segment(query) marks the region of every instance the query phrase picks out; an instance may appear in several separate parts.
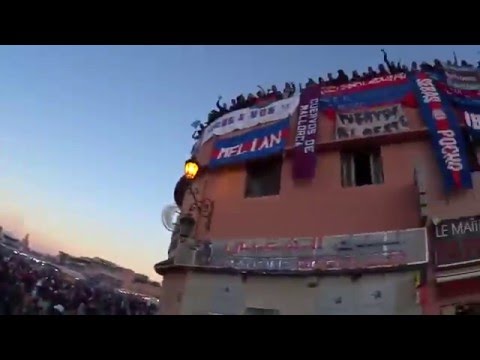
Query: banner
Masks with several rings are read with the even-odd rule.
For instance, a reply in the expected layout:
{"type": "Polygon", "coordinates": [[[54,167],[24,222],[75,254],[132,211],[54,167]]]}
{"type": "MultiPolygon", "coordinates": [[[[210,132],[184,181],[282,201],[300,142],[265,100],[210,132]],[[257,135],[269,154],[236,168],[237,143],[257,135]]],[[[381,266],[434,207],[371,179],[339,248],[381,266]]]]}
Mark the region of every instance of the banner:
{"type": "Polygon", "coordinates": [[[365,107],[379,106],[384,104],[399,103],[412,90],[411,83],[409,82],[406,74],[402,74],[391,75],[375,78],[369,81],[355,82],[339,86],[327,87],[322,88],[321,107],[323,109],[329,107],[341,110],[365,107]]]}
{"type": "Polygon", "coordinates": [[[393,85],[406,84],[408,83],[407,75],[404,73],[400,73],[400,74],[381,76],[374,78],[370,80],[351,82],[338,86],[326,86],[322,87],[321,91],[322,95],[326,96],[334,94],[347,93],[372,90],[381,89],[387,86],[393,85]]]}
{"type": "Polygon", "coordinates": [[[443,92],[450,101],[453,104],[461,106],[480,106],[480,91],[474,90],[466,90],[456,89],[447,85],[444,81],[439,81],[435,83],[439,89],[443,92]]]}
{"type": "Polygon", "coordinates": [[[435,235],[432,242],[434,257],[434,263],[439,267],[445,267],[462,264],[470,264],[474,262],[480,262],[480,215],[473,217],[467,217],[456,219],[441,220],[435,227],[435,235]]]}
{"type": "Polygon", "coordinates": [[[224,135],[236,130],[245,129],[259,125],[283,119],[289,117],[296,109],[299,103],[299,99],[298,95],[293,97],[267,104],[262,103],[262,107],[253,107],[234,111],[224,115],[217,119],[204,130],[201,141],[201,144],[203,144],[215,135],[224,135]]]}
{"type": "Polygon", "coordinates": [[[447,64],[443,64],[445,72],[432,72],[428,74],[435,80],[435,84],[445,95],[448,100],[452,103],[459,106],[480,106],[480,80],[476,80],[480,73],[480,69],[476,69],[471,67],[464,67],[452,66],[447,64]]]}
{"type": "Polygon", "coordinates": [[[244,271],[256,271],[270,273],[281,273],[338,272],[349,270],[372,269],[380,269],[419,265],[428,263],[428,249],[426,232],[425,227],[395,231],[317,237],[310,237],[262,239],[199,241],[195,247],[184,243],[179,245],[174,261],[175,265],[196,266],[244,271]]]}
{"type": "Polygon", "coordinates": [[[451,87],[456,89],[467,90],[480,90],[480,70],[473,67],[464,67],[445,64],[444,62],[443,67],[445,71],[447,85],[451,87]]]}
{"type": "Polygon", "coordinates": [[[284,149],[288,140],[290,118],[287,118],[272,125],[251,131],[245,134],[226,139],[217,140],[214,145],[209,165],[212,168],[228,164],[243,162],[249,160],[267,157],[280,152],[284,149]]]}
{"type": "Polygon", "coordinates": [[[434,152],[443,177],[445,189],[449,192],[455,189],[465,189],[472,188],[472,182],[469,165],[464,142],[459,123],[451,106],[437,89],[429,75],[423,72],[419,72],[412,77],[413,82],[415,86],[415,91],[420,107],[420,111],[430,133],[434,152]]]}
{"type": "Polygon", "coordinates": [[[315,175],[316,163],[316,157],[315,148],[318,124],[319,108],[319,98],[321,95],[321,86],[315,86],[304,89],[300,96],[299,109],[295,135],[295,145],[292,168],[293,172],[293,179],[298,180],[313,179],[315,175]]]}
{"type": "Polygon", "coordinates": [[[474,142],[480,142],[480,106],[459,105],[459,109],[462,113],[465,124],[471,140],[474,142]]]}
{"type": "Polygon", "coordinates": [[[337,113],[336,130],[336,139],[343,139],[357,137],[363,137],[393,133],[408,130],[408,124],[402,108],[400,104],[366,109],[360,109],[350,112],[341,112],[337,113]]]}

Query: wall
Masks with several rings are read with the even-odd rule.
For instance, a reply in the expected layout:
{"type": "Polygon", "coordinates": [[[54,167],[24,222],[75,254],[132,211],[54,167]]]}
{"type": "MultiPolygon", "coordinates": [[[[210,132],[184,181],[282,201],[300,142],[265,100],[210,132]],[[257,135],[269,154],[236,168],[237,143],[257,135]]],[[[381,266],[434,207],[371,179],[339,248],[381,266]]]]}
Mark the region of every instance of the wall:
{"type": "MultiPolygon", "coordinates": [[[[215,207],[210,232],[206,231],[201,218],[197,227],[197,237],[210,239],[298,236],[316,236],[401,229],[421,226],[417,194],[413,179],[415,162],[419,160],[430,161],[433,156],[428,140],[413,140],[409,142],[381,146],[384,171],[385,184],[347,188],[341,187],[340,154],[338,150],[326,150],[318,153],[316,176],[309,184],[295,184],[291,177],[291,160],[286,156],[282,170],[281,195],[269,197],[244,199],[244,190],[246,173],[243,166],[222,169],[204,174],[195,184],[199,190],[200,197],[205,196],[215,201],[215,207]],[[364,210],[368,203],[368,211],[364,210]]],[[[319,122],[318,142],[325,144],[334,142],[334,122],[321,115],[319,122]]],[[[412,132],[424,129],[417,110],[404,108],[412,132]]],[[[207,164],[214,140],[210,140],[203,146],[198,157],[200,163],[207,164]]],[[[186,195],[184,208],[189,207],[191,199],[186,195]]],[[[353,144],[350,139],[341,143],[346,146],[353,144]]],[[[238,135],[246,130],[224,136],[226,137],[238,135]]],[[[293,115],[291,122],[293,127],[296,121],[293,115]]],[[[292,144],[294,133],[292,130],[290,142],[292,144]]],[[[434,168],[433,172],[439,175],[438,169],[434,168]]]]}
{"type": "Polygon", "coordinates": [[[181,272],[169,272],[169,274],[163,277],[162,287],[163,293],[161,304],[161,315],[173,315],[181,313],[181,307],[182,301],[184,297],[185,285],[187,277],[185,273],[181,272]]]}
{"type": "Polygon", "coordinates": [[[316,282],[314,278],[296,277],[283,277],[250,276],[243,281],[241,276],[199,273],[188,273],[180,314],[201,315],[212,313],[231,315],[242,315],[247,307],[279,310],[281,315],[309,315],[313,314],[334,315],[363,314],[421,314],[421,309],[416,300],[416,292],[413,272],[379,274],[375,275],[365,275],[354,281],[351,277],[341,276],[317,278],[316,287],[309,287],[308,283],[316,282]],[[380,297],[376,298],[372,296],[376,291],[380,291],[380,297]]]}

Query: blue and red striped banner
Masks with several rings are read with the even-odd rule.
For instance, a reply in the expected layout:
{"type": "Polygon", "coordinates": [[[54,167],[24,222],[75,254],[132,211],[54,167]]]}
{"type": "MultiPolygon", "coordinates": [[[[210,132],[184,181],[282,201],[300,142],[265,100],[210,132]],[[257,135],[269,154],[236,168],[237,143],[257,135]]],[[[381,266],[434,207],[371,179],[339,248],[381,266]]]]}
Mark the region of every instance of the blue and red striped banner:
{"type": "Polygon", "coordinates": [[[381,106],[396,103],[400,103],[411,91],[411,85],[406,74],[400,72],[400,74],[377,77],[368,81],[352,82],[344,85],[323,87],[321,90],[320,106],[322,109],[329,108],[336,110],[348,110],[360,107],[364,107],[381,106]]]}
{"type": "Polygon", "coordinates": [[[286,118],[268,126],[251,131],[241,135],[225,139],[218,140],[215,142],[209,164],[212,168],[224,165],[242,162],[255,159],[267,157],[283,151],[288,141],[290,118],[286,118]]]}
{"type": "Polygon", "coordinates": [[[460,125],[451,105],[445,97],[437,88],[429,74],[422,72],[412,75],[412,80],[414,84],[414,90],[418,101],[421,114],[427,126],[430,133],[434,152],[443,177],[445,188],[447,192],[457,189],[468,189],[472,188],[472,182],[469,163],[464,139],[462,135],[460,125]]]}

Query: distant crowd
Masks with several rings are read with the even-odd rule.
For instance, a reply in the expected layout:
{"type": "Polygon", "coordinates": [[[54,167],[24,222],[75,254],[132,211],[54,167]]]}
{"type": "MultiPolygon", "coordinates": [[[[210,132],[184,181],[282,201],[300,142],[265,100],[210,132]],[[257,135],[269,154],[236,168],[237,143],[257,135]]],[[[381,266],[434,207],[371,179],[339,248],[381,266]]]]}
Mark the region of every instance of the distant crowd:
{"type": "MultiPolygon", "coordinates": [[[[300,82],[298,89],[300,92],[305,88],[317,85],[330,86],[338,86],[346,84],[350,82],[367,81],[378,77],[403,73],[409,74],[419,71],[432,71],[443,72],[444,68],[440,60],[435,59],[432,64],[423,61],[419,66],[414,60],[410,66],[389,60],[386,52],[382,49],[384,64],[378,64],[376,71],[372,67],[368,67],[367,71],[361,74],[356,70],[353,71],[350,77],[340,68],[335,77],[332,73],[328,73],[326,79],[319,77],[316,82],[313,78],[309,78],[304,87],[300,82]]],[[[192,137],[195,141],[200,138],[205,128],[220,117],[233,111],[267,103],[277,100],[285,99],[293,96],[297,91],[297,88],[293,82],[286,82],[284,86],[283,91],[279,91],[275,85],[273,85],[265,91],[260,85],[256,94],[250,93],[246,97],[242,94],[231,100],[229,106],[225,103],[221,104],[222,97],[219,97],[216,104],[216,109],[211,110],[205,123],[197,122],[195,124],[196,129],[192,137]]],[[[474,66],[462,59],[459,66],[475,68],[474,66]]],[[[455,63],[447,60],[447,65],[458,65],[456,60],[455,63]]],[[[480,69],[480,61],[476,67],[480,69]]]]}
{"type": "Polygon", "coordinates": [[[52,266],[19,254],[0,245],[0,315],[152,315],[158,312],[157,305],[135,295],[122,293],[117,290],[90,286],[83,280],[66,278],[62,272],[52,266]]]}

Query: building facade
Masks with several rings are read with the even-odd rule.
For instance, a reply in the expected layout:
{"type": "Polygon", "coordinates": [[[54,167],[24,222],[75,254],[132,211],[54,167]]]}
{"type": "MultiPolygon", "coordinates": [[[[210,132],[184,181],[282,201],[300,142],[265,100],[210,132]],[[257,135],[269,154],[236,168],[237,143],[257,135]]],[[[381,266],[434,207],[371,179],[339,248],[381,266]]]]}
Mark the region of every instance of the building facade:
{"type": "Polygon", "coordinates": [[[13,249],[20,251],[26,251],[30,250],[29,245],[29,234],[26,235],[22,240],[18,239],[14,236],[11,234],[7,233],[4,231],[2,226],[0,226],[0,243],[13,249]]]}
{"type": "Polygon", "coordinates": [[[174,231],[169,259],[155,265],[155,270],[163,276],[163,313],[169,314],[453,314],[457,307],[480,302],[480,206],[480,175],[473,136],[474,130],[464,106],[452,92],[446,80],[428,72],[383,77],[373,81],[339,87],[324,88],[317,86],[306,89],[286,106],[279,101],[265,106],[258,122],[246,118],[258,109],[247,109],[247,115],[228,114],[206,128],[194,154],[200,170],[194,180],[180,179],[174,195],[183,215],[194,219],[190,234],[174,231]],[[280,106],[281,110],[277,118],[267,116],[280,106]],[[240,122],[249,120],[248,126],[240,122]]]}
{"type": "Polygon", "coordinates": [[[60,251],[56,262],[62,265],[62,268],[67,268],[75,271],[83,275],[92,285],[109,287],[112,288],[123,289],[129,292],[160,299],[162,296],[162,287],[160,283],[150,280],[146,275],[135,273],[133,270],[125,268],[111,262],[98,257],[91,258],[89,257],[75,257],[60,251]]]}

